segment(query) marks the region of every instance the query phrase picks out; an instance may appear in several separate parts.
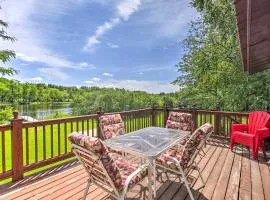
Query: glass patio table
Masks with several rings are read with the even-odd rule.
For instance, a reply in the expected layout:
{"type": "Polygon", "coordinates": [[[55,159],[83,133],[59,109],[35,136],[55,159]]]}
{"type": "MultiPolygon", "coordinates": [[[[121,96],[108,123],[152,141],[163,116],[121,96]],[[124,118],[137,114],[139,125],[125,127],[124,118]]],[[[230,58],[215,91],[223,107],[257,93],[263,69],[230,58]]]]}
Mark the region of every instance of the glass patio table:
{"type": "Polygon", "coordinates": [[[123,135],[119,136],[103,141],[105,145],[113,149],[117,149],[143,158],[147,161],[148,165],[148,176],[149,196],[151,200],[153,196],[152,181],[152,174],[154,177],[154,197],[156,197],[156,180],[155,159],[163,153],[165,152],[171,147],[175,145],[182,139],[186,137],[191,131],[185,131],[165,128],[153,127],[149,127],[142,129],[123,135]]]}

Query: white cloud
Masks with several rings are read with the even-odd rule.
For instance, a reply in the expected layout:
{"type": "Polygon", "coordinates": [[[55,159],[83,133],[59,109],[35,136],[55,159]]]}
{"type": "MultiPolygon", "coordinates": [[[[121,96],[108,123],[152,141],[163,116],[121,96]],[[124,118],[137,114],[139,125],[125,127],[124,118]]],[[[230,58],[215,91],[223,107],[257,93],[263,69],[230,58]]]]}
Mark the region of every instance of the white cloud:
{"type": "Polygon", "coordinates": [[[93,77],[91,80],[95,82],[99,82],[101,79],[97,77],[93,77]]]}
{"type": "Polygon", "coordinates": [[[110,43],[108,41],[107,45],[112,48],[119,48],[119,45],[110,43]]]}
{"type": "Polygon", "coordinates": [[[111,21],[106,22],[103,24],[97,27],[97,28],[94,35],[90,36],[87,41],[87,43],[84,47],[83,50],[86,51],[91,51],[94,45],[101,43],[100,38],[109,30],[110,30],[120,22],[120,19],[118,18],[113,18],[109,20],[111,21]]]}
{"type": "Polygon", "coordinates": [[[90,81],[86,81],[83,83],[90,84],[88,85],[93,84],[94,84],[94,81],[88,80],[90,81]]]}
{"type": "Polygon", "coordinates": [[[102,81],[97,82],[91,80],[83,82],[90,86],[104,87],[107,88],[122,88],[133,91],[145,91],[151,93],[159,93],[163,92],[168,93],[177,91],[180,89],[179,86],[173,85],[168,83],[156,81],[147,81],[129,80],[120,80],[110,79],[112,80],[102,81]]]}
{"type": "Polygon", "coordinates": [[[47,47],[47,37],[46,33],[40,31],[40,25],[34,21],[33,15],[37,14],[46,18],[49,22],[50,17],[56,18],[67,13],[67,10],[71,8],[70,3],[75,3],[74,0],[69,0],[62,2],[57,1],[49,0],[45,2],[41,1],[31,0],[20,1],[14,0],[9,0],[1,3],[2,8],[0,14],[0,18],[9,22],[10,26],[8,30],[9,34],[16,37],[18,40],[13,43],[7,41],[0,43],[0,48],[5,49],[11,49],[15,51],[17,55],[17,59],[27,62],[32,62],[39,63],[52,68],[64,68],[81,69],[78,63],[73,62],[53,51],[47,47]]]}
{"type": "Polygon", "coordinates": [[[106,73],[101,74],[104,76],[113,77],[113,74],[105,72],[106,73]]]}
{"type": "Polygon", "coordinates": [[[135,67],[133,71],[131,71],[136,73],[137,72],[141,73],[155,71],[167,70],[171,70],[174,68],[171,66],[162,66],[146,65],[140,65],[142,66],[135,67]]]}
{"type": "MultiPolygon", "coordinates": [[[[106,32],[110,30],[121,22],[121,20],[123,20],[127,21],[132,14],[138,10],[140,3],[141,5],[141,0],[121,0],[119,4],[117,4],[116,9],[117,7],[117,12],[116,14],[118,17],[111,18],[110,20],[103,23],[102,25],[98,26],[94,34],[93,35],[88,37],[87,42],[83,49],[85,51],[87,51],[92,52],[94,46],[101,43],[101,38],[106,32]]],[[[107,42],[107,45],[113,48],[118,48],[118,45],[108,44],[107,42]]]]}
{"type": "Polygon", "coordinates": [[[175,39],[179,41],[186,31],[189,22],[198,18],[200,14],[196,10],[189,5],[190,4],[190,0],[172,0],[168,1],[160,0],[147,0],[142,6],[143,13],[140,17],[144,19],[137,22],[143,25],[148,29],[152,29],[155,33],[152,37],[162,37],[175,39]]]}
{"type": "Polygon", "coordinates": [[[41,74],[42,72],[42,75],[47,77],[48,80],[51,80],[53,78],[58,79],[64,81],[68,79],[70,77],[65,73],[60,70],[61,69],[55,68],[39,68],[38,70],[41,74]]]}
{"type": "Polygon", "coordinates": [[[131,15],[138,10],[139,5],[141,4],[141,0],[121,0],[121,2],[117,5],[117,9],[118,13],[117,14],[125,20],[128,20],[130,16],[131,15]]]}
{"type": "Polygon", "coordinates": [[[83,68],[87,68],[96,69],[96,67],[92,64],[90,64],[86,62],[83,62],[79,63],[79,66],[83,68]]]}
{"type": "Polygon", "coordinates": [[[40,83],[44,82],[44,79],[41,77],[34,77],[32,78],[22,79],[21,81],[25,82],[36,83],[40,83]]]}

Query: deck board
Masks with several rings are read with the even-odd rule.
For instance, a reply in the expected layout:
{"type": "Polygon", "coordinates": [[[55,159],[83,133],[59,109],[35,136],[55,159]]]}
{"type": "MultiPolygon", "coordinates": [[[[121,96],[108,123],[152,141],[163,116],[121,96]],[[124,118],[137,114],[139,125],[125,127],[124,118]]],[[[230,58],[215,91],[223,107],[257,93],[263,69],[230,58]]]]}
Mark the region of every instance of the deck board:
{"type": "Polygon", "coordinates": [[[243,155],[242,160],[241,178],[240,179],[239,197],[240,200],[251,200],[251,178],[250,176],[251,172],[249,158],[250,156],[249,151],[245,151],[241,154],[243,155]]]}
{"type": "MultiPolygon", "coordinates": [[[[228,147],[228,144],[223,141],[211,140],[205,148],[206,156],[196,158],[198,165],[202,172],[203,177],[206,183],[205,187],[202,187],[202,183],[198,176],[197,170],[190,171],[189,180],[192,181],[191,188],[195,198],[203,200],[208,199],[213,199],[217,200],[222,199],[270,199],[270,168],[260,153],[259,161],[251,160],[249,152],[240,146],[237,147],[235,152],[231,152],[228,147]]],[[[47,172],[33,176],[26,177],[26,179],[18,183],[0,187],[0,199],[8,200],[15,199],[21,200],[26,199],[42,199],[73,200],[82,199],[83,194],[87,181],[87,174],[81,165],[77,164],[63,171],[57,171],[51,175],[47,175],[47,172]]],[[[158,199],[167,200],[179,200],[190,199],[185,186],[175,175],[168,174],[168,177],[163,173],[157,182],[157,195],[158,199]]],[[[92,184],[88,192],[87,199],[104,200],[110,200],[114,199],[110,195],[92,184]]],[[[141,186],[137,186],[128,192],[128,199],[147,199],[148,190],[144,189],[142,193],[142,188],[147,186],[146,180],[141,182],[141,186]]],[[[128,159],[134,162],[140,162],[139,159],[128,155],[128,159]]]]}

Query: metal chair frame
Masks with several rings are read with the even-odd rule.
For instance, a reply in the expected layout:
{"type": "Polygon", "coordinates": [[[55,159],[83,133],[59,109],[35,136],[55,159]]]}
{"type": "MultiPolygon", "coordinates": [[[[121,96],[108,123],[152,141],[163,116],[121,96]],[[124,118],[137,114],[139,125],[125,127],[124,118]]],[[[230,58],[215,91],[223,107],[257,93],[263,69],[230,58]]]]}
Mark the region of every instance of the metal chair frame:
{"type": "MultiPolygon", "coordinates": [[[[159,164],[156,164],[157,167],[162,169],[167,172],[168,171],[179,176],[180,176],[180,181],[181,179],[184,183],[188,191],[191,200],[194,200],[194,197],[191,191],[188,180],[187,181],[187,176],[190,171],[190,170],[195,168],[199,173],[199,176],[203,184],[203,186],[205,186],[205,182],[203,178],[199,168],[196,162],[195,163],[195,159],[202,149],[202,148],[206,143],[207,140],[213,132],[214,131],[210,131],[206,136],[205,139],[201,140],[187,165],[188,167],[184,170],[180,164],[180,161],[179,161],[175,158],[171,156],[170,155],[170,159],[174,160],[179,171],[177,170],[172,169],[159,164]]],[[[194,132],[189,139],[188,141],[192,139],[196,136],[195,135],[194,132]]],[[[184,146],[179,146],[178,148],[180,147],[185,148],[186,145],[182,145],[184,146]]]]}
{"type": "Polygon", "coordinates": [[[115,198],[117,199],[124,200],[125,197],[128,190],[132,188],[133,187],[129,188],[129,184],[133,177],[134,177],[139,173],[148,167],[147,166],[146,164],[142,165],[136,170],[128,176],[125,182],[123,189],[122,191],[117,190],[112,180],[103,165],[99,157],[90,151],[78,145],[72,143],[72,147],[73,151],[80,162],[88,174],[89,176],[88,182],[85,191],[84,190],[83,200],[85,200],[89,189],[92,183],[96,185],[107,192],[115,198]],[[108,190],[112,188],[112,191],[108,190]],[[96,173],[91,173],[94,171],[96,173]],[[90,167],[90,169],[87,168],[90,167]]]}

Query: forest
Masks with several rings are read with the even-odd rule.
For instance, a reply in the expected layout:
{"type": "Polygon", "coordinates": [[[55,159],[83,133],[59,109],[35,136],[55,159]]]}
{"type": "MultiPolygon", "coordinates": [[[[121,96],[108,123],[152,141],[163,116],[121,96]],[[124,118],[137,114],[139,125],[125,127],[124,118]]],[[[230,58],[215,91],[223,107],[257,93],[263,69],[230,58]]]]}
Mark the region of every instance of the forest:
{"type": "MultiPolygon", "coordinates": [[[[204,109],[214,109],[218,106],[221,110],[232,111],[269,110],[270,94],[270,72],[269,70],[253,75],[247,75],[243,70],[241,60],[241,55],[236,23],[234,0],[205,1],[207,0],[193,0],[189,3],[199,12],[200,16],[197,20],[190,23],[188,34],[185,40],[180,43],[185,51],[184,55],[179,58],[179,62],[176,66],[180,75],[172,83],[181,86],[181,90],[173,94],[149,94],[145,92],[137,91],[129,91],[122,89],[114,89],[91,87],[68,87],[53,85],[25,83],[0,77],[0,98],[1,106],[0,115],[6,117],[11,114],[12,105],[17,103],[21,104],[39,102],[71,102],[74,106],[73,112],[77,115],[93,113],[97,111],[98,107],[102,107],[104,111],[109,112],[127,110],[152,106],[160,107],[165,105],[173,107],[194,107],[204,109]]],[[[15,58],[16,53],[8,50],[2,50],[0,53],[0,60],[5,63],[15,58]]],[[[8,23],[1,21],[0,25],[2,30],[0,37],[5,40],[14,40],[5,31],[8,27],[8,23]]],[[[13,69],[0,67],[0,75],[11,75],[17,72],[13,69]]]]}

